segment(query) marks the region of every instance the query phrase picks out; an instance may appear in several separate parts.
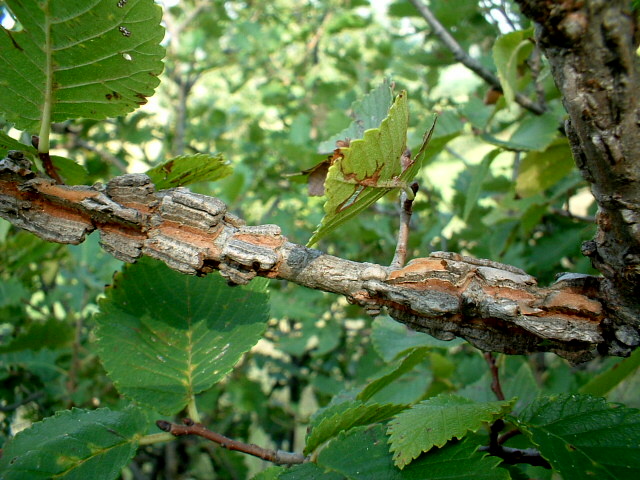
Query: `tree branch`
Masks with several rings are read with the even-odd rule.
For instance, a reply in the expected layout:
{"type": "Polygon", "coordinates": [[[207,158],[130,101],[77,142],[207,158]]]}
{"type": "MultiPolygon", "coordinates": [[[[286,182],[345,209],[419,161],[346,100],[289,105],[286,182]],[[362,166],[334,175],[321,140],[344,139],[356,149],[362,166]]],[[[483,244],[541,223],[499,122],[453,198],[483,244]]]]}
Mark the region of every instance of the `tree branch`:
{"type": "Polygon", "coordinates": [[[537,23],[536,38],[551,66],[553,76],[569,115],[566,128],[575,161],[585,179],[592,184],[592,192],[598,204],[597,223],[598,229],[594,240],[583,244],[583,253],[591,258],[592,264],[604,275],[601,290],[605,300],[607,319],[601,326],[605,338],[617,337],[626,346],[640,345],[640,302],[640,134],[639,110],[640,88],[636,50],[640,39],[636,13],[632,11],[630,2],[622,0],[598,1],[592,0],[556,2],[517,0],[524,14],[537,23]]]}
{"type": "MultiPolygon", "coordinates": [[[[499,78],[494,73],[487,69],[467,53],[454,38],[444,27],[430,9],[420,0],[410,0],[415,7],[432,29],[434,33],[440,40],[453,54],[456,60],[457,60],[484,80],[491,86],[496,88],[502,90],[499,78]]],[[[520,93],[515,93],[515,100],[519,105],[537,115],[543,114],[545,110],[544,106],[539,105],[520,93]]]]}
{"type": "Polygon", "coordinates": [[[254,444],[249,444],[231,439],[208,429],[203,424],[195,423],[189,419],[184,419],[185,425],[179,425],[163,420],[159,420],[155,423],[160,429],[175,436],[192,435],[200,436],[218,444],[222,447],[230,450],[239,451],[279,465],[285,464],[287,465],[300,464],[305,462],[306,458],[301,454],[276,450],[265,449],[254,444]]]}
{"type": "Polygon", "coordinates": [[[115,177],[107,185],[85,186],[62,186],[31,171],[27,160],[15,151],[7,158],[0,160],[0,216],[48,241],[75,244],[81,243],[89,233],[98,229],[102,248],[120,260],[132,262],[144,255],[152,257],[185,274],[205,275],[217,269],[231,284],[245,284],[257,275],[291,281],[303,286],[346,296],[349,300],[373,311],[386,307],[391,316],[415,330],[423,331],[445,341],[460,336],[482,350],[514,354],[550,351],[576,362],[591,359],[597,352],[619,354],[630,349],[614,337],[605,338],[601,333],[602,325],[615,314],[615,309],[602,304],[599,278],[567,273],[548,289],[537,286],[535,279],[521,270],[511,266],[445,252],[433,252],[430,257],[415,259],[399,270],[374,264],[353,262],[288,242],[276,225],[246,226],[243,221],[228,212],[220,200],[179,188],[157,192],[145,174],[132,174],[115,177]]]}

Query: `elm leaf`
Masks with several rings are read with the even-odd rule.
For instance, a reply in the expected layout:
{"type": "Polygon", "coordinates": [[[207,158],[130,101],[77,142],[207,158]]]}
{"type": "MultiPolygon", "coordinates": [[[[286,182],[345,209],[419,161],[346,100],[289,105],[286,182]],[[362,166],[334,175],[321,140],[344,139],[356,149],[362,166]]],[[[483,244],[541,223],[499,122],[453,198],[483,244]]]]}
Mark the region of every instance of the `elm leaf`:
{"type": "Polygon", "coordinates": [[[403,90],[396,98],[387,116],[381,123],[379,127],[366,130],[362,139],[351,140],[349,146],[336,149],[332,164],[329,168],[325,186],[327,200],[324,205],[325,216],[309,241],[307,246],[312,246],[320,239],[370,206],[387,193],[393,190],[406,188],[416,175],[425,157],[425,150],[433,131],[433,124],[424,137],[417,154],[411,159],[407,150],[407,132],[409,117],[407,93],[403,90]]]}
{"type": "Polygon", "coordinates": [[[526,408],[516,420],[521,428],[539,448],[540,454],[565,478],[595,478],[603,480],[637,479],[640,475],[640,411],[608,403],[604,399],[585,395],[562,395],[539,398],[526,408]]]}
{"type": "Polygon", "coordinates": [[[485,423],[491,422],[509,412],[513,405],[513,401],[476,402],[455,395],[442,394],[436,397],[430,398],[419,403],[399,414],[390,422],[387,431],[390,435],[391,450],[394,454],[394,462],[399,468],[403,468],[424,452],[428,451],[435,447],[442,447],[450,440],[454,438],[461,438],[469,432],[475,432],[485,423]]]}
{"type": "Polygon", "coordinates": [[[106,290],[106,298],[100,302],[100,313],[95,316],[98,326],[95,336],[99,355],[108,374],[121,394],[166,414],[172,414],[182,410],[195,395],[208,389],[226,376],[245,353],[257,343],[265,329],[268,318],[268,296],[266,292],[267,280],[255,278],[249,286],[230,288],[218,274],[200,278],[181,274],[170,269],[162,263],[145,258],[134,265],[124,267],[124,271],[116,276],[113,285],[106,290]]]}
{"type": "Polygon", "coordinates": [[[192,155],[184,155],[173,158],[147,171],[146,173],[155,185],[157,190],[172,188],[205,181],[217,181],[231,174],[232,172],[232,167],[226,163],[222,154],[213,155],[200,153],[192,155]]]}
{"type": "Polygon", "coordinates": [[[53,0],[33,1],[7,0],[5,3],[23,29],[17,31],[4,29],[0,37],[0,86],[3,90],[0,113],[18,128],[36,133],[49,128],[50,123],[80,117],[98,119],[126,114],[143,105],[159,83],[158,77],[163,68],[164,49],[160,43],[165,35],[161,23],[162,9],[151,0],[131,0],[119,2],[112,0],[53,0]]]}
{"type": "Polygon", "coordinates": [[[130,407],[122,411],[113,411],[106,408],[91,411],[74,408],[70,410],[62,411],[37,423],[19,433],[4,446],[0,466],[0,475],[5,480],[36,479],[81,479],[110,480],[117,477],[136,452],[139,438],[143,436],[147,429],[147,421],[143,412],[137,408],[130,407]]]}

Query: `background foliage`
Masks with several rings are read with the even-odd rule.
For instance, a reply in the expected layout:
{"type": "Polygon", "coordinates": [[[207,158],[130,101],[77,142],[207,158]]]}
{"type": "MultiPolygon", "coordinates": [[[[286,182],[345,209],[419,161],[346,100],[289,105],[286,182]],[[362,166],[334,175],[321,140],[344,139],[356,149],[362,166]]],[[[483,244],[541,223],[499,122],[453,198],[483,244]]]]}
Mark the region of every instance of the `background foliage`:
{"type": "MultiPolygon", "coordinates": [[[[227,291],[217,299],[220,278],[188,279],[150,261],[126,267],[100,251],[95,237],[78,246],[51,245],[0,220],[0,442],[23,430],[5,449],[0,466],[6,478],[26,478],[24,472],[40,470],[42,479],[68,468],[67,477],[99,472],[102,478],[298,478],[437,478],[458,468],[482,478],[583,478],[594,471],[598,478],[634,478],[638,471],[638,354],[627,360],[603,359],[575,367],[551,354],[497,359],[506,401],[495,401],[488,365],[478,351],[459,341],[445,343],[411,331],[383,316],[372,320],[341,298],[287,284],[269,283],[269,312],[263,285],[254,280],[249,289],[229,290],[250,300],[232,302],[227,291]],[[145,442],[145,435],[157,433],[154,420],[194,415],[196,402],[200,420],[215,432],[263,446],[312,454],[315,463],[267,470],[264,462],[190,437],[167,443],[145,442]],[[488,425],[498,417],[523,432],[506,445],[538,449],[553,467],[509,466],[475,451],[488,440],[488,425]],[[412,431],[436,409],[436,417],[453,418],[426,437],[412,431]],[[63,443],[65,434],[93,439],[78,450],[63,443]],[[569,413],[583,430],[555,430],[569,413]],[[44,452],[63,452],[65,461],[43,464],[44,452]],[[74,467],[85,455],[103,462],[76,471],[74,467]],[[127,370],[123,358],[151,373],[146,377],[127,370]],[[605,442],[616,454],[603,457],[597,441],[605,442]],[[247,328],[238,344],[233,328],[247,328]],[[139,339],[117,330],[134,328],[139,339]]],[[[530,42],[531,27],[508,2],[490,0],[430,1],[433,12],[467,52],[501,77],[506,95],[491,99],[495,92],[456,61],[408,1],[210,2],[188,0],[164,4],[166,62],[157,92],[145,106],[126,116],[106,119],[71,119],[53,125],[52,154],[73,159],[84,168],[76,183],[103,181],[125,172],[149,170],[179,156],[201,154],[211,162],[197,181],[227,175],[220,153],[234,172],[217,182],[200,181],[189,188],[220,198],[251,224],[278,223],[291,241],[306,243],[323,216],[323,199],[308,196],[305,184],[285,175],[313,167],[333,150],[330,139],[350,124],[350,104],[389,77],[409,94],[409,146],[416,152],[435,112],[440,116],[418,180],[422,188],[414,205],[410,258],[438,250],[455,251],[516,265],[547,283],[560,271],[591,272],[578,248],[592,236],[594,207],[587,187],[573,168],[562,126],[564,112],[546,65],[530,42]],[[513,103],[513,92],[524,93],[546,106],[546,113],[537,116],[513,103]]],[[[399,214],[395,195],[390,195],[319,242],[320,249],[353,260],[389,264],[393,255],[399,214]]],[[[7,116],[2,131],[29,145],[31,133],[13,129],[7,116]]],[[[0,2],[3,25],[13,25],[4,3],[0,2]]],[[[15,148],[3,136],[2,153],[15,148]]]]}

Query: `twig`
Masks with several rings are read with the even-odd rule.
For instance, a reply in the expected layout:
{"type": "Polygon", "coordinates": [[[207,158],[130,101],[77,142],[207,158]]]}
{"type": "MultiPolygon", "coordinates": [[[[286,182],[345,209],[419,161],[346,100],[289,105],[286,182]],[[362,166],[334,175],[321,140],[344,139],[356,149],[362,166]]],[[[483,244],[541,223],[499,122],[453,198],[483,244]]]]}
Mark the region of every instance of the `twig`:
{"type": "MultiPolygon", "coordinates": [[[[391,270],[396,270],[402,268],[405,264],[407,253],[407,247],[410,229],[410,221],[412,214],[412,206],[414,199],[409,197],[406,191],[402,191],[401,196],[401,208],[400,223],[396,248],[394,256],[390,266],[391,270]]],[[[417,182],[413,182],[409,187],[413,193],[414,198],[419,188],[419,187],[417,182]]]]}
{"type": "Polygon", "coordinates": [[[201,424],[195,423],[190,419],[183,419],[184,425],[180,425],[159,419],[156,424],[160,429],[175,436],[192,435],[200,436],[218,444],[224,448],[249,454],[270,462],[277,464],[284,464],[288,465],[299,464],[306,462],[307,458],[298,453],[266,449],[253,444],[249,444],[231,439],[208,429],[201,424]]]}
{"type": "Polygon", "coordinates": [[[43,396],[45,392],[41,391],[37,391],[30,394],[26,397],[20,400],[8,405],[0,405],[0,412],[11,412],[23,405],[25,405],[43,396]]]}
{"type": "Polygon", "coordinates": [[[500,382],[498,369],[495,358],[489,351],[483,355],[489,365],[492,378],[491,388],[498,400],[503,401],[505,400],[505,396],[502,390],[500,382]]]}
{"type": "MultiPolygon", "coordinates": [[[[487,82],[491,86],[501,89],[501,85],[498,77],[470,56],[469,56],[455,39],[444,27],[435,16],[431,10],[419,0],[410,0],[438,37],[442,42],[454,55],[456,59],[487,82]]],[[[515,93],[515,100],[519,105],[537,115],[543,114],[545,110],[543,106],[539,105],[520,93],[515,93]]]]}
{"type": "Polygon", "coordinates": [[[526,464],[534,466],[539,466],[544,468],[551,469],[551,466],[547,460],[535,449],[521,449],[499,446],[498,450],[493,450],[491,446],[481,446],[478,450],[482,452],[487,452],[502,459],[506,464],[526,464]]]}
{"type": "Polygon", "coordinates": [[[592,223],[592,224],[596,222],[596,218],[593,216],[584,216],[573,214],[570,210],[555,208],[550,209],[554,214],[587,223],[592,223]]]}

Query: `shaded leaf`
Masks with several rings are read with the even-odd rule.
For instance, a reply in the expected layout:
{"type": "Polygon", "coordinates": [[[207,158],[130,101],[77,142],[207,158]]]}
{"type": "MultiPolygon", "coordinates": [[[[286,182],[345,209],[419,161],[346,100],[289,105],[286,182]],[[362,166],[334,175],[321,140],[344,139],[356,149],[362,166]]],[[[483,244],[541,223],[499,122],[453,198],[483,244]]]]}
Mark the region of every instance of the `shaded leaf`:
{"type": "Polygon", "coordinates": [[[418,347],[444,348],[447,349],[464,343],[464,340],[457,338],[451,341],[445,341],[439,340],[425,333],[409,329],[406,325],[396,321],[386,315],[380,315],[373,321],[371,338],[374,347],[377,353],[387,362],[394,360],[397,356],[406,351],[418,347]]]}
{"type": "Polygon", "coordinates": [[[200,153],[199,154],[178,156],[159,165],[147,171],[146,173],[155,185],[157,190],[172,188],[207,181],[216,181],[228,176],[232,173],[232,167],[226,163],[222,154],[213,155],[200,153]]]}
{"type": "Polygon", "coordinates": [[[247,287],[230,288],[220,276],[193,277],[175,272],[159,262],[145,259],[132,266],[126,266],[123,272],[117,275],[100,304],[101,311],[96,317],[97,324],[96,341],[101,360],[120,393],[169,415],[181,410],[194,395],[208,389],[223,378],[249,349],[257,343],[265,329],[268,312],[267,280],[256,279],[247,287]]]}
{"type": "Polygon", "coordinates": [[[543,457],[566,479],[593,478],[600,480],[627,479],[631,480],[640,477],[640,411],[607,403],[604,399],[583,395],[571,395],[567,394],[536,399],[517,419],[517,423],[538,447],[543,457]]]}
{"type": "Polygon", "coordinates": [[[477,171],[473,177],[465,196],[465,201],[463,213],[463,221],[467,221],[471,212],[476,205],[481,192],[482,185],[490,170],[491,162],[502,152],[498,149],[494,149],[486,155],[481,162],[477,171]]]}
{"type": "Polygon", "coordinates": [[[454,438],[462,438],[469,432],[476,432],[483,424],[491,422],[509,412],[513,404],[512,401],[477,403],[459,396],[444,394],[423,401],[415,405],[396,416],[389,424],[387,432],[391,435],[389,441],[395,464],[399,467],[403,468],[422,453],[430,450],[434,447],[441,447],[454,438]]]}
{"type": "Polygon", "coordinates": [[[376,376],[360,393],[357,398],[363,401],[367,401],[378,392],[406,373],[412,370],[417,365],[424,361],[431,349],[423,347],[415,347],[407,353],[407,355],[384,367],[376,376]]]}
{"type": "Polygon", "coordinates": [[[324,469],[313,463],[304,463],[306,464],[296,465],[287,469],[276,478],[287,480],[342,480],[346,477],[335,472],[326,472],[324,469]]]}
{"type": "Polygon", "coordinates": [[[407,408],[407,405],[396,405],[390,404],[382,405],[374,403],[372,404],[366,404],[358,400],[353,400],[329,406],[320,412],[313,419],[310,432],[307,437],[305,449],[305,454],[312,452],[320,445],[341,432],[357,426],[368,425],[386,420],[396,414],[407,408]]]}
{"type": "Polygon", "coordinates": [[[0,71],[0,83],[3,93],[0,110],[7,120],[14,123],[19,129],[37,132],[43,123],[47,129],[50,123],[79,117],[99,119],[126,114],[143,105],[159,83],[158,75],[162,72],[164,50],[160,43],[165,35],[160,23],[162,11],[152,0],[131,0],[119,3],[111,0],[98,0],[89,5],[79,0],[51,0],[36,2],[8,0],[7,5],[23,28],[21,31],[4,31],[0,38],[0,57],[3,67],[0,71]]]}
{"type": "Polygon", "coordinates": [[[394,465],[391,454],[388,449],[387,440],[383,426],[377,425],[370,427],[359,427],[341,434],[319,453],[317,464],[344,475],[350,479],[359,480],[449,480],[453,479],[466,480],[470,478],[484,480],[506,480],[510,478],[507,471],[496,467],[500,462],[498,458],[485,456],[476,452],[477,446],[470,442],[464,442],[448,445],[440,449],[435,449],[401,470],[394,465]]]}
{"type": "Polygon", "coordinates": [[[636,349],[631,355],[600,374],[595,376],[579,389],[579,393],[584,394],[598,396],[604,396],[629,376],[633,374],[640,366],[640,349],[636,349]]]}
{"type": "Polygon", "coordinates": [[[105,408],[92,411],[75,409],[59,412],[19,433],[5,445],[0,463],[0,471],[4,480],[23,479],[81,479],[110,480],[117,477],[123,467],[127,465],[137,450],[138,440],[147,430],[147,421],[142,411],[136,408],[128,408],[123,411],[112,411],[105,408]]]}

